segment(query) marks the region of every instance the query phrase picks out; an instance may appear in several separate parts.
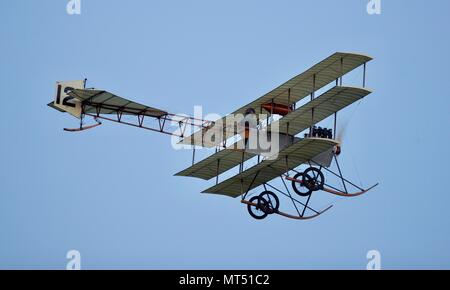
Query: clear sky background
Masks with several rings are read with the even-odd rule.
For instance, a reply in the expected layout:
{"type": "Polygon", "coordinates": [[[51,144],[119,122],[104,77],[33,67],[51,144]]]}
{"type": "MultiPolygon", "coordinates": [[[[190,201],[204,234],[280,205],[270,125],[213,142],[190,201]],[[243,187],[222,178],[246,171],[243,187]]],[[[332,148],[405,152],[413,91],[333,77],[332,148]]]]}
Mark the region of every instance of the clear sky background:
{"type": "MultiPolygon", "coordinates": [[[[449,155],[449,127],[450,103],[448,89],[450,2],[445,0],[382,1],[382,15],[367,15],[365,0],[265,1],[116,1],[82,0],[82,14],[71,16],[66,13],[66,1],[0,1],[0,75],[2,110],[0,119],[0,268],[65,269],[67,251],[75,249],[81,252],[83,269],[137,268],[142,269],[245,269],[249,268],[302,269],[366,269],[366,252],[373,249],[381,251],[383,268],[450,268],[449,155]],[[346,141],[341,161],[348,176],[367,186],[379,181],[381,185],[370,194],[350,200],[342,200],[323,194],[315,200],[336,204],[335,208],[315,220],[304,222],[273,216],[263,221],[253,220],[237,199],[199,194],[212,183],[172,175],[190,164],[190,152],[172,150],[169,137],[112,123],[78,134],[64,133],[62,127],[75,127],[78,121],[45,106],[53,98],[55,81],[88,78],[88,86],[105,89],[134,100],[175,112],[192,113],[194,105],[202,105],[205,112],[226,114],[258,97],[336,51],[363,52],[376,58],[368,66],[368,86],[376,91],[359,105],[347,109],[346,141]]],[[[343,82],[360,84],[358,73],[343,82]]]]}

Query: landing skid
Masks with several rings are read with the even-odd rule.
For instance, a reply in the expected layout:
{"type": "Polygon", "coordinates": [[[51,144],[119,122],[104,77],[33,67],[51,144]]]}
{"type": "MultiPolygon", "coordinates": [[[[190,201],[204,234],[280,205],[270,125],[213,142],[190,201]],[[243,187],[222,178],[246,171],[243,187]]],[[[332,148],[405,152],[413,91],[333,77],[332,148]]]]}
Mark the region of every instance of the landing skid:
{"type": "Polygon", "coordinates": [[[327,188],[324,188],[323,191],[330,193],[334,195],[345,197],[355,197],[360,196],[368,192],[372,189],[378,186],[380,184],[378,183],[365,190],[359,192],[353,193],[344,193],[327,188]]]}
{"type": "Polygon", "coordinates": [[[64,131],[71,132],[79,132],[88,130],[99,126],[103,124],[102,123],[98,121],[97,120],[97,124],[92,125],[83,127],[83,126],[78,127],[80,128],[64,128],[64,131]]]}
{"type": "MultiPolygon", "coordinates": [[[[284,217],[297,220],[308,220],[313,219],[321,215],[329,210],[334,206],[332,205],[330,205],[330,206],[319,212],[313,215],[309,216],[296,216],[282,212],[283,211],[276,210],[270,211],[270,214],[277,214],[284,217]]],[[[241,203],[245,204],[249,206],[256,207],[254,208],[258,207],[258,204],[245,200],[241,200],[241,203]]]]}
{"type": "Polygon", "coordinates": [[[323,191],[337,196],[346,197],[355,197],[363,195],[379,185],[378,183],[367,189],[362,188],[344,178],[340,169],[337,158],[335,158],[339,173],[335,173],[329,169],[318,164],[315,167],[309,162],[310,167],[304,171],[300,172],[294,169],[288,170],[283,174],[279,176],[284,186],[283,191],[268,183],[263,183],[265,191],[260,194],[247,199],[252,184],[249,186],[247,191],[242,193],[241,203],[246,204],[249,214],[256,219],[261,220],[272,214],[277,214],[284,217],[296,220],[307,220],[315,218],[321,215],[331,209],[333,205],[330,206],[321,211],[318,211],[308,205],[314,192],[323,191]],[[291,201],[296,213],[290,214],[279,210],[280,206],[280,201],[275,192],[285,196],[291,201]],[[343,190],[339,189],[325,182],[325,176],[322,171],[323,169],[341,179],[343,190]],[[304,203],[291,194],[285,180],[292,182],[292,188],[298,196],[304,198],[304,203]],[[289,177],[289,171],[296,172],[294,177],[289,177]],[[310,216],[305,215],[306,211],[311,212],[310,216]],[[349,192],[350,186],[354,192],[349,192]],[[275,191],[269,191],[268,188],[275,191]]]}
{"type": "MultiPolygon", "coordinates": [[[[355,197],[360,196],[368,192],[379,185],[379,183],[378,183],[367,189],[359,191],[359,192],[352,193],[348,193],[342,192],[328,188],[325,186],[322,188],[321,189],[322,191],[327,192],[331,194],[343,197],[355,197]]],[[[296,183],[302,184],[303,182],[304,181],[293,178],[289,177],[285,177],[285,179],[296,183]]]]}

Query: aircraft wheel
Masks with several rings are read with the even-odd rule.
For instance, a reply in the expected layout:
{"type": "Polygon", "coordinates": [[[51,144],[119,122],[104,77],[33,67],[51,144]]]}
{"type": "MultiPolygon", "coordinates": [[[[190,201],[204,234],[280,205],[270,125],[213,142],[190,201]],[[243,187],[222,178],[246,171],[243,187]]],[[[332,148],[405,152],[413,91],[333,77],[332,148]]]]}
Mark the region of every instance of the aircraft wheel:
{"type": "Polygon", "coordinates": [[[309,190],[313,191],[317,191],[323,189],[324,183],[324,176],[322,172],[318,169],[314,167],[311,167],[304,171],[302,180],[302,184],[304,184],[309,190]]]}
{"type": "Polygon", "coordinates": [[[264,191],[258,196],[263,199],[267,202],[267,206],[265,209],[265,210],[268,214],[272,214],[278,211],[280,203],[278,198],[277,195],[270,191],[264,191]]]}
{"type": "Polygon", "coordinates": [[[295,192],[299,195],[303,197],[306,197],[312,194],[312,190],[307,187],[303,182],[303,177],[303,173],[299,173],[294,176],[294,179],[296,180],[300,180],[302,181],[301,183],[293,180],[292,183],[292,187],[295,192]]]}
{"type": "Polygon", "coordinates": [[[257,205],[255,206],[251,205],[247,205],[247,208],[250,215],[254,218],[258,220],[262,220],[268,216],[267,208],[268,206],[268,202],[263,198],[259,196],[254,196],[248,201],[257,205]]]}

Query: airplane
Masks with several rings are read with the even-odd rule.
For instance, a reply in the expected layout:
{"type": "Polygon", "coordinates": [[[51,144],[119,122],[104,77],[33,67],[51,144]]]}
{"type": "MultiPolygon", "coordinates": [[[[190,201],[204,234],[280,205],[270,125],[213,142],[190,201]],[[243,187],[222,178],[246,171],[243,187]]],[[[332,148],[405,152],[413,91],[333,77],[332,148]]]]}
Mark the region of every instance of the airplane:
{"type": "Polygon", "coordinates": [[[55,99],[47,105],[61,112],[67,113],[80,120],[79,126],[75,128],[64,128],[69,132],[79,132],[101,126],[103,121],[118,123],[178,137],[180,145],[187,146],[192,150],[192,165],[174,175],[192,177],[208,180],[215,178],[215,184],[201,193],[225,195],[234,198],[239,197],[242,204],[246,206],[250,216],[260,221],[273,214],[296,220],[307,220],[315,218],[330,210],[333,204],[319,211],[310,206],[312,194],[321,191],[340,197],[354,197],[362,195],[376,187],[379,183],[365,189],[344,178],[338,159],[342,149],[342,144],[336,133],[338,112],[371,94],[372,90],[366,88],[366,66],[373,58],[364,54],[341,52],[336,52],[330,56],[266,94],[220,119],[211,121],[189,116],[176,114],[134,102],[107,91],[93,88],[86,88],[86,80],[57,82],[55,99]],[[343,77],[359,67],[363,67],[363,79],[361,87],[343,85],[343,77]],[[195,152],[198,147],[216,149],[212,155],[196,163],[195,152]],[[293,214],[281,209],[280,197],[287,199],[292,206],[293,214]],[[333,129],[323,128],[315,125],[328,118],[333,118],[333,129]],[[331,185],[326,182],[324,172],[340,180],[341,185],[331,185]],[[238,167],[238,173],[219,183],[219,177],[226,172],[231,172],[238,167]],[[280,189],[272,183],[279,178],[284,187],[280,189]],[[88,126],[83,122],[88,118],[92,118],[96,123],[88,126]],[[262,148],[261,139],[269,140],[269,146],[262,148]],[[248,168],[243,165],[256,160],[256,164],[248,168]],[[197,130],[188,136],[187,127],[197,130]],[[321,95],[315,96],[319,90],[326,90],[321,95]],[[337,170],[331,170],[332,164],[336,164],[337,170]],[[288,183],[290,183],[293,191],[289,190],[288,183]],[[306,166],[304,170],[299,169],[306,166]]]}

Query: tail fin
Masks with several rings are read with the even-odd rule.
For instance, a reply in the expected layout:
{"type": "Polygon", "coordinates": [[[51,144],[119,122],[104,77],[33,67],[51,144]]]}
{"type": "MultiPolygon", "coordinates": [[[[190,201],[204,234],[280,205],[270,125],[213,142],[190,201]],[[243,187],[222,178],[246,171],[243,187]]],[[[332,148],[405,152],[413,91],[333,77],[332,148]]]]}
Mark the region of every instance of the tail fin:
{"type": "Polygon", "coordinates": [[[81,114],[82,112],[81,107],[81,103],[79,100],[68,94],[70,90],[77,89],[84,89],[85,87],[86,80],[77,80],[75,81],[64,81],[56,83],[56,93],[54,101],[48,104],[48,106],[61,112],[66,112],[72,115],[77,118],[81,118],[81,114]]]}

